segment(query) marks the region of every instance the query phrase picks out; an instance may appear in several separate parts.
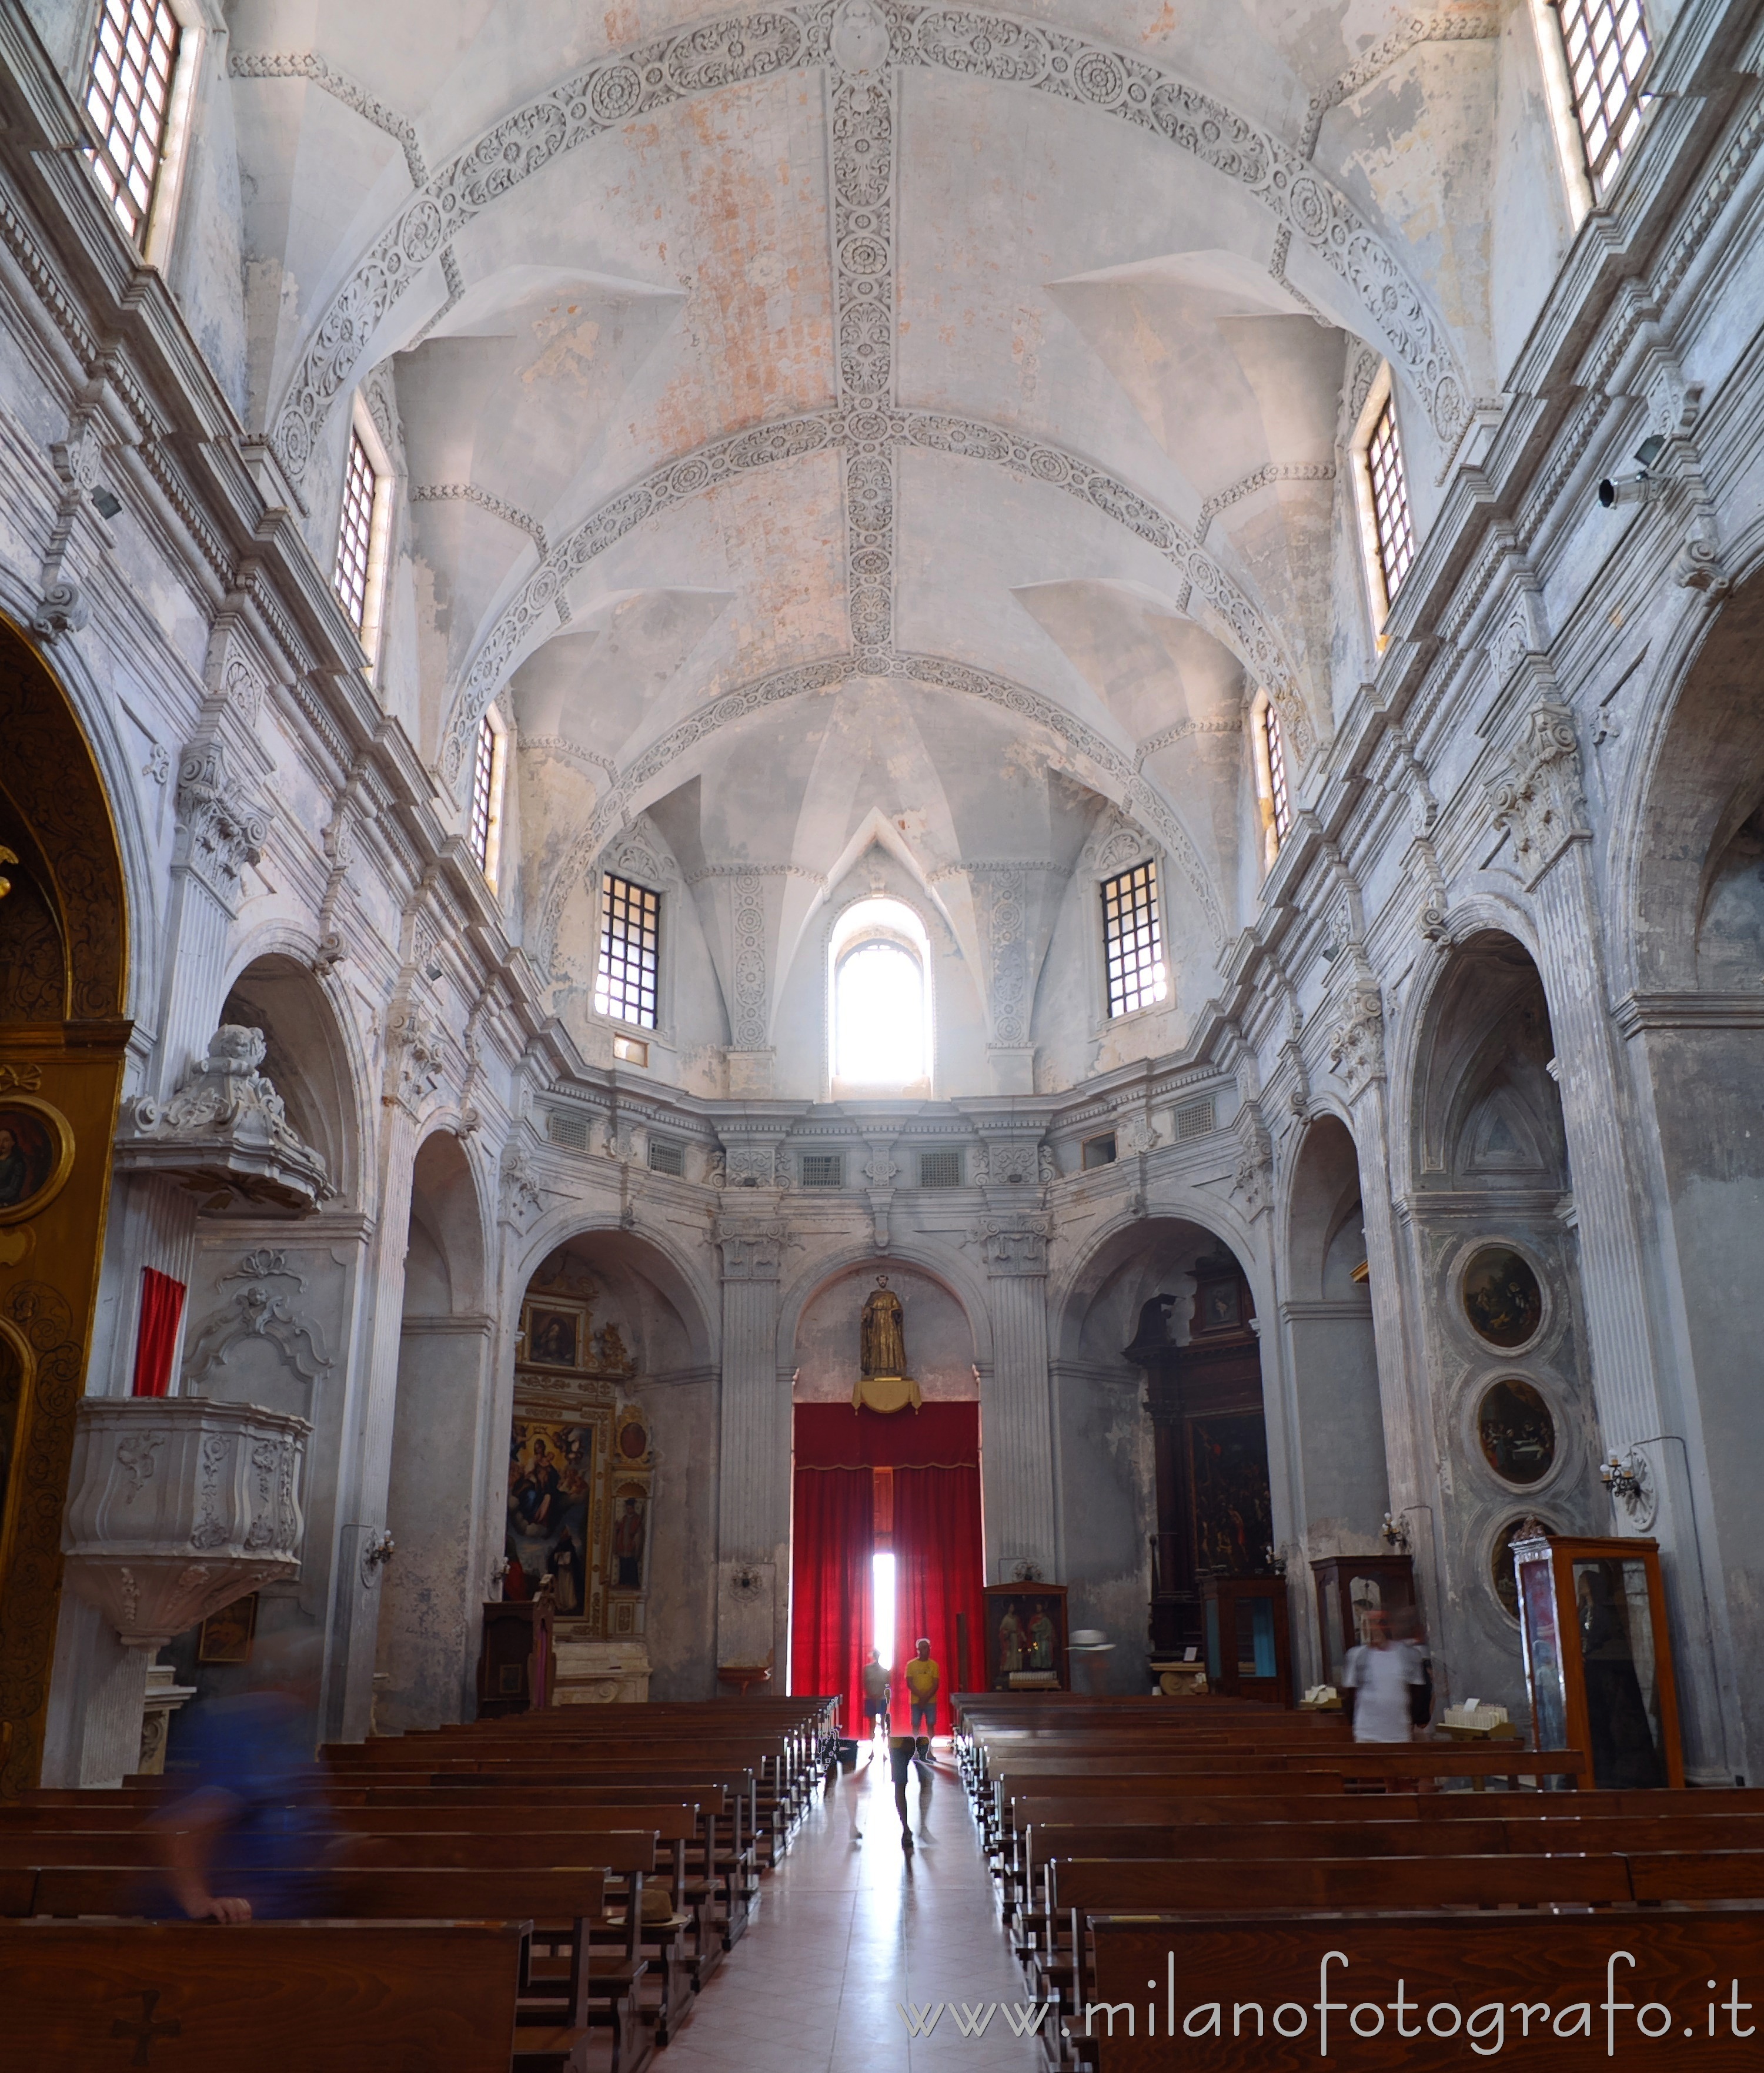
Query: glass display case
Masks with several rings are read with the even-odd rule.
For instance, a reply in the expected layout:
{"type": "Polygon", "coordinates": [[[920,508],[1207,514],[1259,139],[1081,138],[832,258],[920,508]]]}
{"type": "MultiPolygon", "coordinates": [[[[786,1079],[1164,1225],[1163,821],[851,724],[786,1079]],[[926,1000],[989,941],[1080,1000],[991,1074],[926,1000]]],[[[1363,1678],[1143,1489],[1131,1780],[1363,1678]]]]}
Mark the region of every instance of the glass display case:
{"type": "Polygon", "coordinates": [[[1209,1681],[1212,1691],[1288,1706],[1294,1704],[1286,1582],[1280,1576],[1239,1577],[1215,1575],[1202,1579],[1204,1628],[1209,1681]]]}
{"type": "Polygon", "coordinates": [[[1317,1558],[1311,1563],[1317,1592],[1322,1655],[1322,1680],[1341,1689],[1348,1651],[1366,1642],[1370,1615],[1381,1612],[1390,1618],[1393,1632],[1406,1636],[1417,1624],[1417,1602],[1412,1556],[1387,1555],[1317,1558]]]}
{"type": "Polygon", "coordinates": [[[1603,1789],[1684,1785],[1675,1681],[1656,1541],[1642,1538],[1576,1539],[1527,1531],[1512,1542],[1521,1633],[1536,1747],[1585,1749],[1591,1758],[1593,1784],[1603,1789]]]}

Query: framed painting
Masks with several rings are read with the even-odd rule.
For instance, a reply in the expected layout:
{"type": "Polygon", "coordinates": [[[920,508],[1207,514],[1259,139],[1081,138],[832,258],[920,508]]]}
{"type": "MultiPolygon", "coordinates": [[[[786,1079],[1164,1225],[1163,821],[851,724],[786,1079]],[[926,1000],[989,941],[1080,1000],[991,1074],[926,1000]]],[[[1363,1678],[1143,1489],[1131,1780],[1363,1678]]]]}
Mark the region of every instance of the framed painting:
{"type": "Polygon", "coordinates": [[[1525,1345],[1535,1337],[1543,1321],[1544,1296],[1535,1271],[1524,1256],[1507,1246],[1482,1247],[1470,1259],[1463,1271],[1461,1297],[1467,1321],[1478,1336],[1488,1343],[1508,1351],[1525,1345]]]}
{"type": "Polygon", "coordinates": [[[559,1618],[579,1618],[586,1608],[591,1562],[590,1529],[591,1495],[596,1471],[596,1437],[593,1424],[565,1419],[516,1416],[511,1431],[505,1555],[520,1565],[531,1593],[549,1572],[554,1580],[556,1613],[559,1618]]]}
{"type": "Polygon", "coordinates": [[[984,1648],[989,1688],[996,1691],[1065,1690],[1068,1687],[1066,1587],[1059,1585],[1015,1585],[987,1587],[983,1593],[984,1648]]]}
{"type": "Polygon", "coordinates": [[[530,1365],[577,1370],[583,1366],[583,1313],[574,1307],[533,1304],[527,1308],[524,1360],[530,1365]]]}
{"type": "Polygon", "coordinates": [[[69,1176],[74,1157],[74,1135],[65,1117],[49,1103],[23,1093],[11,1093],[0,1098],[0,1225],[21,1222],[35,1216],[56,1197],[69,1176]]]}
{"type": "Polygon", "coordinates": [[[200,1625],[197,1655],[198,1663],[204,1664],[244,1664],[251,1660],[259,1595],[253,1592],[208,1616],[200,1625]]]}

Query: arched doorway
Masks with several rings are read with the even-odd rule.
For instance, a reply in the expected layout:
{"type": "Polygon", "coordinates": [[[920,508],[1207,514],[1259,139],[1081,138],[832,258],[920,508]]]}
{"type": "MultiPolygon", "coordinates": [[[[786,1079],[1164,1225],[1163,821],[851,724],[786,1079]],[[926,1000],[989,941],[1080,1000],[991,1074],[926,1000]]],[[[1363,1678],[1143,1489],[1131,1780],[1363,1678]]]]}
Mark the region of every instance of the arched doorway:
{"type": "Polygon", "coordinates": [[[942,1280],[910,1263],[887,1259],[847,1266],[809,1296],[797,1321],[794,1338],[790,1689],[802,1693],[840,1693],[848,1722],[863,1722],[861,1667],[873,1645],[893,1676],[895,1727],[904,1730],[909,1717],[901,1673],[923,1638],[940,1670],[935,1731],[950,1729],[949,1695],[980,1678],[984,1564],[980,1459],[982,1434],[975,1331],[962,1303],[942,1280]],[[883,1316],[898,1318],[899,1346],[888,1345],[883,1316]],[[904,1376],[880,1372],[899,1364],[904,1376]]]}
{"type": "Polygon", "coordinates": [[[625,1230],[582,1231],[556,1245],[531,1271],[524,1292],[515,1354],[512,1420],[507,1430],[502,1538],[504,1597],[519,1600],[548,1586],[555,1603],[558,1696],[563,1704],[641,1698],[700,1699],[715,1696],[715,1482],[691,1466],[715,1458],[718,1392],[702,1306],[680,1267],[661,1247],[625,1230]]]}
{"type": "Polygon", "coordinates": [[[1380,1552],[1379,1531],[1389,1494],[1358,1152],[1351,1132],[1338,1118],[1325,1114],[1310,1123],[1300,1144],[1288,1203],[1284,1290],[1280,1308],[1290,1354],[1296,1421],[1293,1455],[1309,1555],[1380,1552]]]}
{"type": "Polygon", "coordinates": [[[493,1319],[487,1313],[482,1205],[469,1162],[458,1138],[441,1130],[425,1139],[414,1159],[386,1519],[395,1551],[381,1583],[373,1722],[381,1734],[431,1728],[469,1717],[476,1623],[487,1561],[475,1542],[475,1498],[485,1480],[493,1319]]]}
{"type": "Polygon", "coordinates": [[[1457,946],[1427,1003],[1418,1051],[1411,1127],[1412,1190],[1407,1224],[1419,1288],[1420,1349],[1428,1387],[1415,1406],[1449,1472],[1404,1518],[1422,1568],[1436,1568],[1433,1617],[1445,1630],[1434,1635],[1455,1692],[1474,1692],[1520,1713],[1525,1694],[1517,1623],[1504,1597],[1498,1538],[1527,1506],[1563,1531],[1604,1531],[1593,1473],[1594,1430],[1590,1386],[1578,1332],[1578,1262],[1565,1127],[1556,1075],[1562,1070],[1541,975],[1528,950],[1511,934],[1490,928],[1457,946]]]}
{"type": "Polygon", "coordinates": [[[6,1460],[0,1507],[0,1796],[12,1796],[38,1782],[61,1584],[60,1528],[74,1431],[75,1406],[84,1385],[124,1061],[127,910],[122,860],[105,787],[81,727],[49,668],[11,627],[0,623],[0,1447],[6,1460]]]}
{"type": "MultiPolygon", "coordinates": [[[[1210,1230],[1183,1218],[1145,1220],[1112,1234],[1086,1264],[1066,1304],[1054,1372],[1060,1501],[1074,1613],[1125,1642],[1145,1631],[1156,1659],[1204,1649],[1206,1578],[1271,1576],[1279,1538],[1271,1484],[1258,1318],[1248,1278],[1236,1254],[1210,1230]]],[[[1110,1682],[1119,1688],[1143,1688],[1146,1656],[1130,1645],[1111,1658],[1110,1682]]]]}

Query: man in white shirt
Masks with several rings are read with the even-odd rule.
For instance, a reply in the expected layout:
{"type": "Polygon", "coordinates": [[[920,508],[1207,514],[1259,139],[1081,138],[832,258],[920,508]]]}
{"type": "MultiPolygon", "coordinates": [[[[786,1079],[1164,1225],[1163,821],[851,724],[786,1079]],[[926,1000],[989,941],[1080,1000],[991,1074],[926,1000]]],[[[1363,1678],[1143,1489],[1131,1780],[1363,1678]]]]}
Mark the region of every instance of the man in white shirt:
{"type": "Polygon", "coordinates": [[[1342,1680],[1344,1687],[1354,1691],[1353,1735],[1357,1742],[1407,1742],[1412,1737],[1410,1689],[1424,1681],[1419,1657],[1412,1646],[1392,1638],[1387,1615],[1378,1611],[1367,1617],[1366,1642],[1350,1651],[1342,1680]]]}

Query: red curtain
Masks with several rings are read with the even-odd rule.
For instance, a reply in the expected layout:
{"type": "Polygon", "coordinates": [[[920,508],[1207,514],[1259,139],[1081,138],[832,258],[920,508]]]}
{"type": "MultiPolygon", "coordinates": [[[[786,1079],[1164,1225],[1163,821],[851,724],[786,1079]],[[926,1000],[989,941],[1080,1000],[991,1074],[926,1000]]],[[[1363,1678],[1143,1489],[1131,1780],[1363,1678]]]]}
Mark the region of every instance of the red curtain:
{"type": "Polygon", "coordinates": [[[979,1404],[972,1402],[926,1403],[917,1411],[885,1415],[843,1404],[798,1404],[794,1412],[794,1450],[797,1469],[847,1467],[918,1468],[979,1465],[979,1404]]]}
{"type": "Polygon", "coordinates": [[[873,1547],[873,1480],[868,1467],[798,1469],[794,1479],[790,1690],[800,1695],[841,1695],[843,1732],[862,1737],[861,1669],[873,1547]]]}
{"type": "Polygon", "coordinates": [[[971,1651],[981,1647],[983,1564],[979,1461],[979,1405],[964,1402],[926,1403],[917,1411],[885,1415],[839,1403],[796,1407],[791,1689],[798,1693],[839,1692],[845,1697],[845,1733],[862,1734],[861,1675],[875,1542],[873,1469],[892,1470],[892,1547],[897,1564],[893,1725],[904,1732],[909,1700],[900,1673],[920,1636],[928,1636],[942,1670],[938,1726],[948,1730],[948,1696],[958,1688],[955,1614],[967,1613],[971,1651]]]}
{"type": "Polygon", "coordinates": [[[139,1321],[132,1391],[136,1397],[164,1397],[169,1391],[174,1349],[186,1294],[186,1286],[154,1268],[143,1268],[139,1321]]]}
{"type": "MultiPolygon", "coordinates": [[[[977,1464],[952,1467],[900,1468],[894,1470],[894,1547],[896,1560],[897,1635],[894,1662],[903,1666],[914,1652],[917,1638],[927,1636],[942,1671],[934,1732],[950,1730],[949,1699],[959,1687],[955,1614],[966,1613],[971,1659],[983,1646],[982,1622],[983,1571],[979,1471],[977,1464]]],[[[900,1691],[895,1724],[903,1730],[908,1725],[909,1698],[897,1673],[900,1691]]]]}

